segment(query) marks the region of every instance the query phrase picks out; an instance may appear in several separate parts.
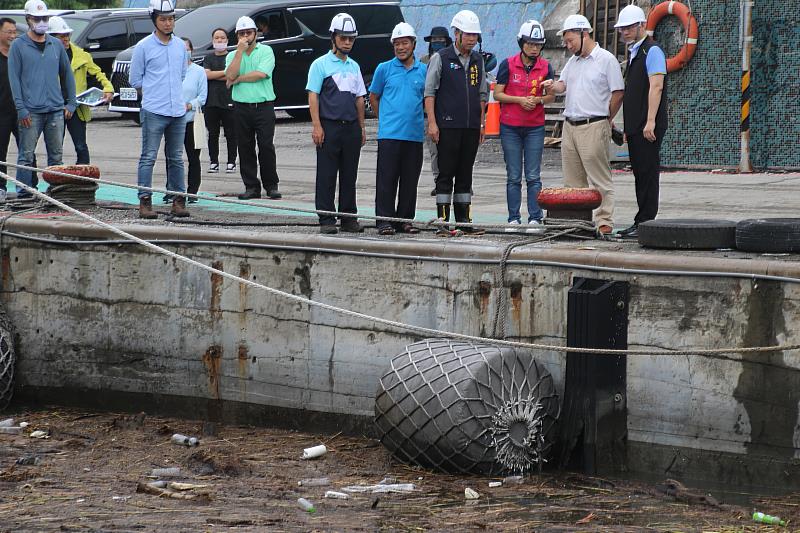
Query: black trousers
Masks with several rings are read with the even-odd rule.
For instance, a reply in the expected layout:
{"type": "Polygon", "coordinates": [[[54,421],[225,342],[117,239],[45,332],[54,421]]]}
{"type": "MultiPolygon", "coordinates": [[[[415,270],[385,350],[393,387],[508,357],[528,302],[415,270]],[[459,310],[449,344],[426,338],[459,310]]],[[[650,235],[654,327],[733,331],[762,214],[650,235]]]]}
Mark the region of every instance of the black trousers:
{"type": "Polygon", "coordinates": [[[633,222],[637,224],[655,219],[658,213],[659,201],[660,157],[660,146],[665,132],[657,133],[655,142],[648,141],[641,133],[627,136],[627,140],[631,165],[635,180],[635,186],[638,210],[633,222]]]}
{"type": "Polygon", "coordinates": [[[267,191],[277,188],[279,181],[276,165],[276,153],[274,145],[275,119],[274,107],[272,102],[253,104],[235,102],[236,138],[240,163],[240,174],[246,190],[260,192],[262,186],[267,191]],[[259,149],[256,156],[256,145],[259,149]],[[259,181],[259,166],[261,179],[259,181]]]}
{"type": "Polygon", "coordinates": [[[69,132],[76,152],[76,164],[90,164],[90,155],[86,139],[86,133],[87,125],[78,115],[75,111],[69,120],[65,119],[65,136],[67,131],[69,132]]]}
{"type": "MultiPolygon", "coordinates": [[[[334,203],[338,175],[339,191],[339,204],[338,211],[345,213],[357,213],[356,200],[356,181],[361,148],[361,129],[357,121],[349,122],[334,121],[322,119],[321,122],[325,136],[322,146],[316,148],[317,160],[315,200],[316,210],[337,211],[334,203]]],[[[329,215],[319,215],[320,225],[331,225],[336,223],[336,217],[329,215]]]]}
{"type": "MultiPolygon", "coordinates": [[[[187,157],[188,162],[187,183],[187,193],[196,194],[199,190],[201,182],[201,170],[200,155],[201,149],[195,148],[194,133],[193,122],[187,122],[186,125],[184,140],[184,147],[187,157]]],[[[169,169],[169,158],[165,147],[165,167],[169,169]]]]}
{"type": "MultiPolygon", "coordinates": [[[[376,183],[376,202],[375,212],[377,216],[395,217],[413,219],[415,215],[417,192],[417,187],[423,163],[423,143],[409,141],[385,139],[378,139],[376,183]]],[[[380,228],[394,225],[399,227],[401,223],[393,224],[387,221],[378,221],[376,225],[380,228]]]]}
{"type": "MultiPolygon", "coordinates": [[[[4,117],[0,117],[0,161],[7,161],[8,151],[8,146],[11,136],[14,136],[18,148],[19,145],[19,137],[18,122],[16,119],[16,111],[4,117]]],[[[4,178],[0,177],[0,190],[6,191],[7,183],[4,178]]],[[[34,186],[38,183],[38,177],[35,171],[32,175],[32,182],[34,186]]],[[[0,171],[7,174],[9,169],[4,165],[0,165],[0,171]]],[[[34,160],[31,166],[37,167],[36,159],[34,155],[34,160]]],[[[0,110],[0,113],[5,113],[5,111],[0,110]]]]}
{"type": "Polygon", "coordinates": [[[214,107],[204,107],[205,124],[208,134],[208,146],[210,163],[219,164],[219,147],[220,125],[223,128],[227,146],[227,164],[235,164],[237,155],[236,131],[236,121],[233,109],[214,107]]]}
{"type": "Polygon", "coordinates": [[[439,174],[436,183],[437,203],[450,203],[439,201],[439,195],[454,195],[453,203],[471,203],[472,176],[474,163],[480,143],[480,130],[467,128],[455,129],[441,127],[439,141],[437,146],[438,156],[439,174]]]}

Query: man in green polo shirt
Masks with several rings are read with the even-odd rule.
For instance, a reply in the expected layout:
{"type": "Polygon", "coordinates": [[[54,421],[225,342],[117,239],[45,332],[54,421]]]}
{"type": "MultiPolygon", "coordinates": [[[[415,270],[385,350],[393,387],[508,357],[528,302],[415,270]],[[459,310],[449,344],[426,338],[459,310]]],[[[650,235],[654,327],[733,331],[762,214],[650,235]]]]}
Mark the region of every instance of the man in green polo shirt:
{"type": "Polygon", "coordinates": [[[244,200],[260,198],[262,185],[269,199],[280,199],[281,195],[278,189],[279,180],[276,167],[276,153],[274,145],[275,120],[274,105],[275,96],[272,78],[275,62],[274,54],[270,46],[256,43],[256,24],[250,17],[244,16],[237,21],[236,30],[238,41],[237,49],[227,55],[225,72],[228,87],[232,87],[232,95],[236,125],[237,144],[240,162],[240,174],[246,190],[237,197],[244,200]],[[261,180],[258,179],[258,167],[260,167],[261,180]],[[258,156],[256,156],[256,143],[258,147],[258,156]]]}

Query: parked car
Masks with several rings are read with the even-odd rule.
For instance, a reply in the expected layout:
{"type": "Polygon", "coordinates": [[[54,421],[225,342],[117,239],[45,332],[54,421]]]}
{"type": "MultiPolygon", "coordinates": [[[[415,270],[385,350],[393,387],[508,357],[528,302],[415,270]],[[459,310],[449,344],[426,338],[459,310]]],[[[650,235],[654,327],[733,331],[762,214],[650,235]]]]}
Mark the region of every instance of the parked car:
{"type": "MultiPolygon", "coordinates": [[[[360,34],[350,55],[360,64],[367,86],[378,64],[393,57],[393,50],[389,39],[394,26],[403,20],[398,1],[364,0],[271,0],[264,2],[239,2],[210,5],[193,10],[176,22],[174,35],[191,39],[194,45],[193,61],[201,65],[204,57],[212,53],[211,32],[216,27],[226,28],[229,38],[229,51],[236,48],[235,24],[240,16],[249,16],[255,20],[265,19],[270,23],[267,35],[259,34],[258,39],[270,45],[275,53],[276,65],[273,77],[276,96],[275,108],[287,111],[292,117],[309,118],[306,87],[308,69],[314,60],[330,50],[329,24],[334,15],[345,11],[354,17],[360,34]]],[[[129,114],[131,118],[138,121],[141,100],[137,91],[129,85],[128,78],[132,48],[120,53],[114,63],[111,81],[117,94],[108,110],[129,114]]]]}

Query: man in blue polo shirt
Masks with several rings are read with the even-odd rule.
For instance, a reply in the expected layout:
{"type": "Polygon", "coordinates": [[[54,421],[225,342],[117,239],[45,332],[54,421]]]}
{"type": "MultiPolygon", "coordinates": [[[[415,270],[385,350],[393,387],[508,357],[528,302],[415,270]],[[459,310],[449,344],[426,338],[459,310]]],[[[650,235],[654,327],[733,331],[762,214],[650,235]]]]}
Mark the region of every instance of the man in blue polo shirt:
{"type": "MultiPolygon", "coordinates": [[[[423,100],[427,66],[415,60],[416,32],[410,24],[402,22],[395,26],[391,37],[395,58],[379,65],[374,74],[370,89],[371,104],[378,117],[378,148],[376,182],[376,215],[380,216],[413,219],[415,215],[416,191],[423,161],[424,121],[423,114],[423,100]]],[[[377,227],[380,235],[392,235],[397,231],[403,233],[419,233],[410,222],[392,224],[387,221],[377,221],[377,227]]]]}
{"type": "MultiPolygon", "coordinates": [[[[318,211],[335,211],[334,201],[338,174],[339,186],[339,212],[357,214],[355,187],[361,148],[366,140],[364,121],[364,97],[366,91],[359,65],[348,56],[358,35],[354,19],[346,13],[340,13],[333,17],[330,28],[332,50],[313,62],[309,70],[307,87],[312,125],[312,139],[317,148],[317,161],[315,203],[318,211]]],[[[327,234],[337,234],[336,216],[320,214],[320,233],[327,234]]],[[[340,216],[342,231],[358,233],[363,231],[355,216],[340,216]]]]}

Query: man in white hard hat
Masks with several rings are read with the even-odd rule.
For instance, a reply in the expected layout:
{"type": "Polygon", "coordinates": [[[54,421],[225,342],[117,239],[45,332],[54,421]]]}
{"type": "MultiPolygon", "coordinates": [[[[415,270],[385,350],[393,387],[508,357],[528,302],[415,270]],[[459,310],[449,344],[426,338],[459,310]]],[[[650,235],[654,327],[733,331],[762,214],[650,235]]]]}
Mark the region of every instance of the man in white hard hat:
{"type": "Polygon", "coordinates": [[[538,202],[538,194],[542,187],[540,174],[545,132],[545,104],[554,101],[554,95],[544,95],[542,85],[544,81],[554,79],[554,70],[547,60],[540,55],[546,41],[543,27],[537,20],[529,20],[522,24],[517,35],[517,41],[521,52],[503,60],[498,69],[494,97],[501,104],[500,121],[500,136],[507,173],[506,191],[509,224],[521,224],[522,175],[524,168],[527,202],[527,231],[533,233],[540,232],[543,214],[538,202]]]}
{"type": "MultiPolygon", "coordinates": [[[[413,219],[415,215],[417,186],[422,168],[424,132],[423,99],[427,67],[414,57],[417,38],[414,28],[409,23],[401,22],[394,27],[391,37],[395,58],[379,64],[374,73],[370,89],[370,98],[373,109],[378,117],[378,148],[376,178],[376,215],[395,218],[413,219]]],[[[410,222],[395,223],[379,220],[377,224],[379,235],[392,235],[396,232],[405,233],[419,233],[410,222]]]]}
{"type": "Polygon", "coordinates": [[[240,160],[240,174],[246,191],[237,198],[244,200],[260,198],[262,186],[269,199],[278,199],[282,197],[278,188],[279,181],[274,143],[275,124],[273,74],[275,63],[275,56],[271,47],[256,41],[257,26],[251,17],[243,16],[237,20],[236,31],[238,41],[236,50],[228,53],[226,60],[226,71],[227,85],[231,87],[235,113],[237,146],[240,160]]]}
{"type": "MultiPolygon", "coordinates": [[[[114,92],[113,86],[89,53],[71,42],[71,35],[73,30],[61,16],[51,16],[48,33],[60,41],[66,51],[71,63],[71,67],[75,81],[75,88],[76,94],[80,94],[88,89],[88,76],[92,77],[102,86],[104,95],[104,103],[112,99],[114,92]]],[[[91,119],[91,108],[86,105],[79,105],[71,117],[66,120],[66,128],[69,132],[76,152],[76,164],[89,164],[91,159],[86,139],[86,125],[91,119]]]]}
{"type": "Polygon", "coordinates": [[[660,147],[667,128],[667,113],[665,80],[667,71],[665,54],[658,44],[648,35],[645,28],[647,19],[643,10],[636,5],[629,5],[620,11],[615,27],[623,40],[629,47],[629,60],[625,76],[626,86],[623,102],[624,126],[632,170],[634,174],[638,211],[631,226],[620,231],[619,235],[630,238],[638,238],[638,224],[656,218],[659,203],[660,147]]]}
{"type": "MultiPolygon", "coordinates": [[[[449,222],[451,201],[456,222],[471,223],[472,172],[479,145],[483,142],[485,134],[485,111],[488,93],[483,57],[475,50],[481,31],[478,17],[472,11],[462,10],[453,17],[451,24],[455,36],[453,46],[441,50],[431,57],[428,67],[425,91],[425,107],[428,119],[428,134],[437,145],[438,151],[439,176],[436,183],[437,217],[449,222]]],[[[441,236],[456,235],[459,230],[476,236],[485,232],[474,226],[462,226],[454,232],[443,226],[436,234],[441,236]]]]}
{"type": "MultiPolygon", "coordinates": [[[[188,67],[186,50],[183,41],[174,35],[175,14],[172,0],[150,0],[149,12],[155,28],[154,32],[138,42],[134,49],[129,76],[130,85],[142,91],[141,118],[142,148],[138,166],[138,186],[151,188],[153,168],[162,136],[167,156],[167,187],[169,191],[181,193],[186,192],[183,156],[183,148],[186,124],[185,115],[189,106],[183,99],[183,83],[188,67]]],[[[139,217],[145,219],[155,219],[157,215],[152,208],[152,192],[139,189],[139,217]]],[[[187,217],[186,196],[176,195],[169,213],[176,217],[187,217]]]]}
{"type": "MultiPolygon", "coordinates": [[[[67,54],[59,41],[47,35],[51,13],[42,0],[29,0],[25,6],[26,19],[29,29],[25,34],[14,40],[9,52],[8,75],[18,117],[20,141],[19,146],[18,164],[29,166],[34,163],[34,154],[40,135],[44,137],[49,165],[62,165],[62,151],[65,119],[69,119],[77,107],[74,79],[67,54]]],[[[29,186],[36,186],[30,170],[17,169],[17,179],[29,186]]],[[[18,187],[18,198],[31,197],[29,193],[18,187]]]]}
{"type": "Polygon", "coordinates": [[[564,115],[566,119],[563,130],[561,147],[563,172],[566,187],[590,187],[598,190],[602,196],[602,203],[593,215],[598,234],[602,236],[610,235],[613,230],[614,191],[608,154],[613,118],[619,110],[622,101],[624,85],[620,67],[615,56],[598,45],[591,37],[592,28],[588,20],[582,15],[572,15],[566,18],[560,33],[567,48],[573,55],[562,70],[559,81],[543,81],[543,87],[550,92],[551,87],[557,93],[566,92],[564,115]]]}
{"type": "MultiPolygon", "coordinates": [[[[349,56],[358,34],[354,19],[348,13],[339,13],[333,17],[330,27],[331,51],[315,60],[309,70],[306,88],[309,100],[309,108],[312,119],[312,140],[316,147],[317,160],[315,202],[316,209],[322,211],[337,211],[334,202],[338,175],[339,189],[339,201],[338,212],[356,214],[356,180],[361,148],[366,141],[364,114],[366,88],[359,65],[349,56]]],[[[364,231],[356,216],[345,216],[339,215],[341,231],[357,233],[364,231]]],[[[324,234],[337,234],[336,216],[319,214],[320,232],[324,234]]]]}

